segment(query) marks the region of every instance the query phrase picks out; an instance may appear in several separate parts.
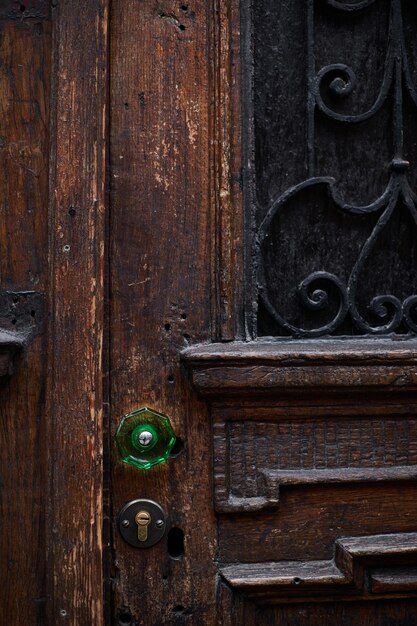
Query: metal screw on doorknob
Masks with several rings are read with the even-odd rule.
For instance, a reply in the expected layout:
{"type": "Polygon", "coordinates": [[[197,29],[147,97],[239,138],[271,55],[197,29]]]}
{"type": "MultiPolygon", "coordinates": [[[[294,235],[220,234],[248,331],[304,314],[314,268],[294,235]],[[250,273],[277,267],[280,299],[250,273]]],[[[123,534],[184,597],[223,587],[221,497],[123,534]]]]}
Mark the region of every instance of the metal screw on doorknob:
{"type": "Polygon", "coordinates": [[[126,528],[130,526],[130,524],[129,520],[125,519],[121,523],[123,527],[126,528]]]}
{"type": "Polygon", "coordinates": [[[158,528],[162,528],[164,525],[164,520],[160,519],[155,522],[155,526],[158,528]]]}
{"type": "Polygon", "coordinates": [[[143,446],[149,446],[153,441],[153,434],[149,431],[144,430],[146,431],[142,431],[138,437],[138,439],[139,443],[143,446]]]}
{"type": "Polygon", "coordinates": [[[123,462],[133,465],[141,469],[149,469],[154,466],[167,461],[176,439],[168,417],[164,415],[146,407],[142,407],[123,416],[114,438],[123,462]]]}

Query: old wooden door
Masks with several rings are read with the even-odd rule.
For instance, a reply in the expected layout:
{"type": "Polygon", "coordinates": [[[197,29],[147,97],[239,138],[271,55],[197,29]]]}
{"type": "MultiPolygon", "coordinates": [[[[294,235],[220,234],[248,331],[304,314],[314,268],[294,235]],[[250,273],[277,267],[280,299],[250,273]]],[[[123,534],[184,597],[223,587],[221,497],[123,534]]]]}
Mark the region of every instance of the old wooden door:
{"type": "Polygon", "coordinates": [[[0,420],[0,624],[95,626],[411,626],[417,623],[417,339],[417,5],[404,0],[0,0],[0,420]],[[156,429],[136,442],[141,454],[167,424],[154,414],[167,416],[177,441],[165,442],[168,458],[146,470],[123,461],[114,438],[125,416],[147,406],[156,429]],[[118,516],[128,502],[140,499],[155,501],[167,515],[161,522],[140,504],[141,518],[118,516]],[[148,532],[162,535],[152,547],[142,547],[148,532]]]}

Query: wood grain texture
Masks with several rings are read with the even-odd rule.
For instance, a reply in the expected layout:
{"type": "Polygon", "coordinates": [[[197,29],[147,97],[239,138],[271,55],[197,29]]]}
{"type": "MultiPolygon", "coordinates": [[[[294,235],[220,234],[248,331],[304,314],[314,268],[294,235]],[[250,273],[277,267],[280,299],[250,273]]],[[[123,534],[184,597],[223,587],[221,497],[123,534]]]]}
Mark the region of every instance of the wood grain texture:
{"type": "Polygon", "coordinates": [[[393,568],[387,568],[375,569],[370,574],[370,586],[373,593],[388,593],[393,592],[395,593],[407,591],[417,592],[417,567],[401,567],[393,568]]]}
{"type": "Polygon", "coordinates": [[[403,600],[392,599],[384,601],[380,600],[378,603],[368,602],[344,602],[308,604],[304,603],[271,608],[258,609],[253,617],[250,605],[244,610],[247,621],[235,622],[234,626],[244,623],[255,624],[259,626],[336,626],[378,626],[382,625],[397,626],[415,626],[416,599],[403,600]]]}
{"type": "Polygon", "coordinates": [[[392,339],[350,340],[279,341],[269,343],[255,342],[195,346],[183,352],[182,357],[191,370],[192,380],[195,386],[203,396],[217,397],[235,394],[252,396],[281,393],[293,389],[299,389],[328,391],[348,389],[360,391],[380,388],[391,392],[398,391],[404,392],[415,389],[417,384],[417,374],[416,343],[414,339],[396,341],[392,339]]]}
{"type": "MultiPolygon", "coordinates": [[[[16,375],[0,387],[0,623],[10,625],[153,626],[414,626],[416,601],[415,392],[417,385],[417,342],[412,339],[296,341],[209,343],[243,338],[243,213],[241,191],[241,39],[250,46],[249,18],[237,0],[175,2],[171,0],[112,0],[110,50],[107,42],[108,0],[81,1],[5,0],[0,7],[0,326],[6,321],[5,346],[25,348],[16,375]],[[121,463],[114,448],[103,487],[103,378],[109,366],[110,433],[114,433],[122,414],[146,404],[168,415],[180,440],[180,455],[146,472],[121,463]],[[111,574],[101,532],[107,506],[114,520],[125,501],[141,497],[157,500],[168,512],[168,525],[184,531],[184,554],[169,555],[167,536],[150,550],[137,550],[124,543],[113,523],[111,574]],[[15,309],[34,319],[30,342],[8,342],[10,298],[15,309]],[[105,212],[107,96],[110,84],[110,213],[105,212]],[[49,293],[49,352],[41,306],[31,306],[49,293]],[[105,615],[103,584],[113,584],[112,616],[105,615]],[[104,311],[105,265],[108,271],[109,319],[104,311]],[[109,343],[103,359],[103,335],[107,325],[109,343]],[[51,51],[53,103],[50,108],[51,51]],[[51,14],[56,27],[51,44],[51,14]]],[[[257,174],[262,193],[272,193],[271,166],[285,185],[289,182],[280,165],[292,129],[304,137],[305,129],[300,116],[265,131],[264,166],[257,174]]],[[[273,20],[295,14],[296,48],[304,47],[302,10],[286,0],[274,6],[273,20]]],[[[265,74],[304,71],[301,60],[286,52],[285,68],[268,64],[265,74]]],[[[306,94],[297,88],[279,99],[279,107],[294,107],[306,94]]],[[[275,46],[260,0],[255,7],[266,40],[275,46]]],[[[305,168],[305,158],[292,151],[293,175],[305,168]]],[[[0,375],[10,373],[10,361],[0,347],[0,375]]],[[[278,19],[283,41],[290,35],[278,19]]],[[[266,100],[275,95],[265,84],[266,100]]]]}
{"type": "Polygon", "coordinates": [[[142,471],[120,462],[114,449],[112,473],[113,519],[127,500],[142,497],[157,500],[169,514],[168,526],[180,527],[184,533],[184,555],[176,560],[167,553],[167,537],[149,550],[136,550],[125,544],[115,528],[114,597],[115,622],[165,625],[191,623],[196,626],[215,624],[215,523],[211,500],[211,455],[208,410],[197,398],[182,371],[179,352],[190,343],[208,341],[211,336],[211,233],[209,126],[210,95],[209,80],[209,3],[199,0],[186,3],[150,0],[114,0],[112,4],[111,35],[111,244],[110,257],[111,409],[113,434],[123,413],[142,406],[149,406],[169,416],[175,432],[184,442],[184,452],[177,457],[148,471],[142,471]]]}
{"type": "Polygon", "coordinates": [[[21,353],[25,346],[25,342],[23,337],[16,333],[12,333],[4,330],[0,332],[0,378],[6,378],[13,374],[17,366],[18,357],[21,353]]]}
{"type": "Polygon", "coordinates": [[[21,21],[33,18],[37,20],[50,18],[51,10],[51,6],[54,3],[47,0],[2,0],[0,8],[0,19],[13,19],[21,21]]]}
{"type": "Polygon", "coordinates": [[[108,8],[106,0],[63,0],[56,9],[54,43],[52,137],[51,141],[50,258],[51,325],[48,394],[50,492],[51,508],[48,519],[50,570],[48,574],[50,599],[48,623],[81,626],[103,625],[102,525],[103,521],[102,470],[103,443],[102,438],[102,365],[103,319],[105,152],[107,79],[107,30],[108,8]]]}
{"type": "MultiPolygon", "coordinates": [[[[9,325],[13,343],[19,335],[9,310],[24,308],[35,290],[40,294],[47,292],[48,272],[48,166],[51,54],[51,23],[47,20],[7,20],[0,8],[0,67],[0,326],[9,325]],[[4,289],[13,292],[8,302],[4,289]]],[[[45,397],[46,355],[45,335],[38,331],[36,339],[25,348],[16,373],[0,390],[0,622],[14,626],[45,624],[46,578],[45,511],[47,504],[47,465],[45,397]]],[[[43,327],[41,311],[32,309],[43,327]]],[[[11,3],[2,3],[2,9],[9,7],[11,3]]]]}
{"type": "Polygon", "coordinates": [[[214,364],[219,360],[232,364],[239,364],[249,359],[254,363],[260,364],[271,362],[278,362],[282,365],[294,365],[301,362],[305,363],[318,364],[325,361],[329,364],[336,364],[342,361],[355,364],[360,363],[379,364],[394,363],[413,364],[417,363],[417,341],[414,337],[400,338],[393,336],[389,338],[339,339],[319,339],[306,341],[288,340],[235,342],[231,343],[218,343],[195,345],[184,350],[182,354],[185,361],[195,365],[207,363],[214,364]]]}
{"type": "Polygon", "coordinates": [[[328,561],[312,561],[280,562],[253,564],[237,564],[221,568],[222,575],[233,588],[242,592],[259,604],[290,602],[313,596],[313,601],[323,600],[323,596],[332,601],[336,595],[343,595],[345,600],[359,595],[376,600],[378,596],[394,591],[403,595],[415,592],[415,585],[410,584],[415,576],[414,564],[417,553],[417,533],[405,533],[337,539],[335,546],[335,554],[333,559],[328,561]],[[400,576],[396,576],[392,570],[378,570],[377,575],[373,572],[369,575],[370,565],[376,567],[380,565],[403,565],[400,576]],[[388,583],[388,578],[395,581],[394,585],[388,583]],[[403,566],[408,563],[409,569],[403,566]]]}
{"type": "MultiPolygon", "coordinates": [[[[416,85],[415,57],[416,8],[413,2],[408,9],[389,0],[359,3],[347,2],[295,3],[288,0],[249,2],[253,36],[244,61],[251,74],[243,89],[244,98],[250,101],[252,117],[245,118],[245,133],[252,135],[253,150],[245,155],[250,162],[245,195],[250,196],[253,219],[249,227],[257,228],[267,213],[281,201],[279,210],[253,236],[252,256],[249,261],[255,301],[258,293],[257,328],[253,336],[290,335],[294,336],[321,335],[356,335],[378,332],[389,317],[372,310],[372,299],[390,293],[402,302],[416,291],[416,226],[412,215],[398,201],[385,229],[374,229],[381,213],[349,212],[346,205],[365,206],[381,197],[395,171],[395,159],[399,157],[410,162],[406,176],[411,188],[416,189],[414,103],[408,102],[407,87],[399,74],[384,94],[381,85],[387,80],[388,50],[399,41],[397,56],[408,73],[408,85],[416,85]],[[334,202],[320,177],[330,177],[340,203],[334,202]],[[317,277],[319,272],[328,272],[339,281],[340,291],[333,281],[317,277]],[[337,320],[339,306],[344,297],[349,310],[337,320]],[[307,285],[311,300],[302,297],[301,284],[307,285]],[[334,79],[347,88],[336,95],[334,79]],[[366,110],[369,114],[358,123],[358,116],[366,110]],[[342,67],[353,77],[350,83],[342,67]],[[396,13],[395,27],[390,19],[396,13]],[[298,187],[309,180],[305,189],[298,187]],[[393,168],[386,166],[392,160],[393,168]],[[322,299],[318,304],[320,288],[322,299]]],[[[416,329],[400,323],[400,319],[385,332],[415,333],[416,329]]]]}
{"type": "Polygon", "coordinates": [[[412,416],[375,414],[371,419],[360,416],[361,406],[353,407],[351,417],[335,416],[324,411],[322,416],[295,415],[289,420],[283,416],[276,416],[278,421],[272,422],[273,410],[268,421],[256,420],[257,410],[253,407],[250,421],[239,418],[239,408],[235,409],[235,418],[229,422],[218,421],[216,410],[213,427],[215,507],[218,512],[243,512],[276,509],[279,505],[281,489],[305,485],[406,481],[417,479],[416,418],[412,416]]]}
{"type": "Polygon", "coordinates": [[[311,560],[327,560],[332,558],[335,540],[340,536],[371,535],[382,533],[406,533],[415,532],[415,517],[417,513],[414,482],[388,483],[313,485],[282,490],[279,508],[274,512],[228,514],[219,516],[219,561],[224,563],[245,562],[311,560]]]}
{"type": "Polygon", "coordinates": [[[243,262],[244,228],[244,216],[242,190],[242,172],[241,99],[240,95],[241,83],[241,58],[240,53],[241,37],[239,5],[235,0],[214,0],[208,24],[211,28],[212,78],[210,87],[212,107],[210,120],[213,174],[212,197],[214,208],[212,219],[212,235],[214,264],[212,272],[214,279],[213,318],[215,322],[213,338],[228,342],[244,335],[243,296],[244,287],[243,262]]]}

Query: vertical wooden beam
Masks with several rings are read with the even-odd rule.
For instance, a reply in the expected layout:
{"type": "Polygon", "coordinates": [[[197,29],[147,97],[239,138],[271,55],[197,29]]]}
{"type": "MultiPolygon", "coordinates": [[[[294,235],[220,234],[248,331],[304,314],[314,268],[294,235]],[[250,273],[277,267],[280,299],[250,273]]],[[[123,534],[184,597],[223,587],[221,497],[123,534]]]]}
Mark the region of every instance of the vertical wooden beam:
{"type": "Polygon", "coordinates": [[[214,0],[212,8],[211,25],[211,90],[212,96],[211,119],[212,152],[211,157],[213,171],[212,180],[212,195],[214,206],[213,233],[214,285],[215,295],[213,302],[215,308],[213,312],[214,326],[214,339],[228,341],[245,336],[243,318],[243,236],[244,218],[241,179],[242,158],[241,151],[240,36],[240,5],[236,0],[214,0]]]}
{"type": "Polygon", "coordinates": [[[55,21],[54,52],[54,116],[52,122],[50,227],[51,231],[51,265],[50,284],[52,317],[51,321],[48,411],[50,430],[51,511],[49,521],[51,570],[50,574],[51,596],[49,623],[79,626],[103,625],[102,527],[103,509],[102,482],[102,357],[103,335],[103,285],[105,238],[105,150],[107,83],[107,38],[108,0],[60,0],[55,21]]]}
{"type": "Polygon", "coordinates": [[[176,556],[170,555],[167,536],[149,550],[134,550],[123,541],[118,532],[114,533],[115,566],[117,573],[114,586],[115,623],[167,626],[175,624],[216,625],[215,570],[216,524],[212,503],[211,432],[207,406],[199,400],[180,364],[180,351],[190,344],[209,341],[211,337],[211,232],[209,128],[210,98],[208,46],[210,5],[206,0],[179,3],[173,0],[113,0],[111,27],[111,264],[110,282],[111,390],[112,433],[116,430],[120,417],[130,410],[147,405],[169,416],[176,434],[184,443],[182,453],[165,464],[143,471],[122,463],[114,450],[112,470],[113,513],[115,517],[127,500],[142,497],[157,500],[169,514],[168,528],[175,527],[184,532],[184,551],[176,556]]]}
{"type": "Polygon", "coordinates": [[[0,623],[15,626],[44,623],[46,558],[45,553],[46,459],[45,406],[46,344],[44,330],[43,294],[47,291],[48,273],[48,131],[51,60],[51,25],[48,10],[34,18],[23,16],[18,4],[3,0],[0,7],[0,326],[14,332],[34,332],[25,350],[16,372],[7,384],[1,384],[0,395],[0,623]],[[21,314],[26,308],[30,321],[21,314]]]}

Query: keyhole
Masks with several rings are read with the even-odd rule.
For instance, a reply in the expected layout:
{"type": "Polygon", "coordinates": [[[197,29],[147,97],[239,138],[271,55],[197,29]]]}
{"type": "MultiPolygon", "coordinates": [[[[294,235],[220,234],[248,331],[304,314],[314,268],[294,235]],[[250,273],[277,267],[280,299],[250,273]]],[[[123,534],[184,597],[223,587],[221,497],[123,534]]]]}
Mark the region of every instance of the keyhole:
{"type": "Polygon", "coordinates": [[[138,526],[138,540],[141,542],[146,542],[148,537],[148,527],[151,521],[151,517],[148,511],[139,511],[135,517],[135,521],[138,526]]]}

